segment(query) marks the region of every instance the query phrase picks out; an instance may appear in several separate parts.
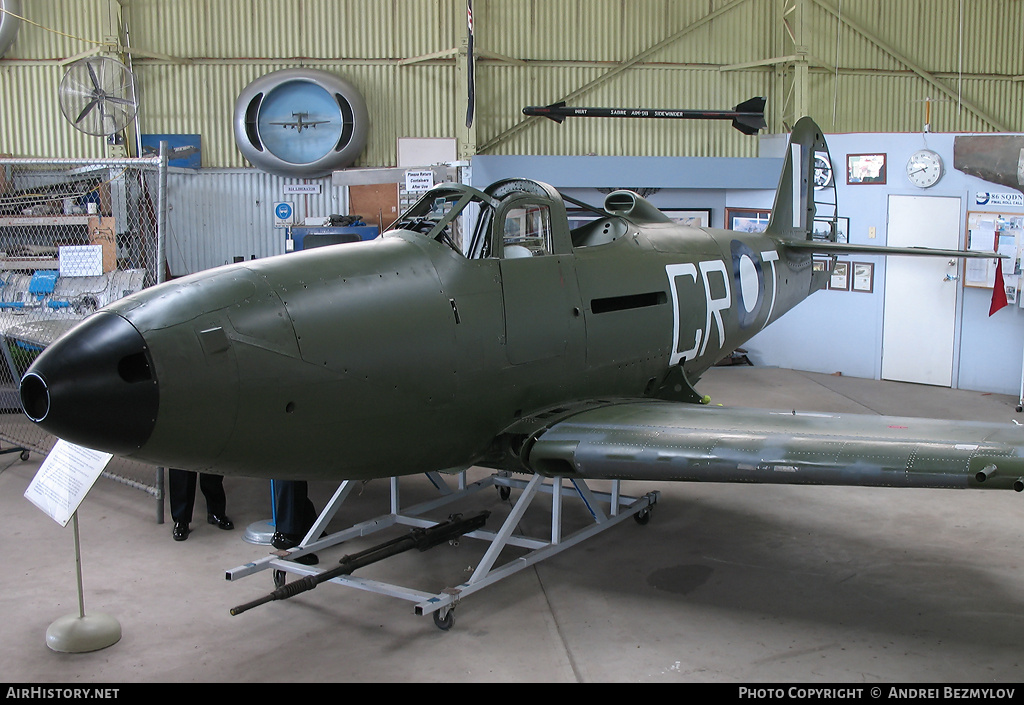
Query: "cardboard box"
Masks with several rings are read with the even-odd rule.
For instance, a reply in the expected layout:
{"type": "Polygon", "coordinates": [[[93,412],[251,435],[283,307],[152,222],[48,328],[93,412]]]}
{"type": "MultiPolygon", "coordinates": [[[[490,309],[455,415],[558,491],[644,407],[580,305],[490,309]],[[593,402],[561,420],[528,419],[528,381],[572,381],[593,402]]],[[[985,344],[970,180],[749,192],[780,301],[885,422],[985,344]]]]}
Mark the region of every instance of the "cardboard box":
{"type": "Polygon", "coordinates": [[[116,235],[115,218],[111,217],[89,216],[88,232],[90,244],[102,246],[103,258],[103,273],[114,271],[117,267],[116,254],[116,235]]]}

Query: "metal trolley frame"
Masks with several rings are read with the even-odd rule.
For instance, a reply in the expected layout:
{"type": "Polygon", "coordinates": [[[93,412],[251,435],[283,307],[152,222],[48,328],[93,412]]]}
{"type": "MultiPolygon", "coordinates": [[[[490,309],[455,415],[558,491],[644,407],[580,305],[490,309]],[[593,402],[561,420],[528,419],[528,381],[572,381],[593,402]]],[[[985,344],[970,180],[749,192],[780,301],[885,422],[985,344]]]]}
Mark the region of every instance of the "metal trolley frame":
{"type": "MultiPolygon", "coordinates": [[[[415,615],[432,615],[436,626],[445,631],[454,623],[454,609],[461,599],[579,543],[631,517],[645,525],[661,493],[653,491],[639,497],[621,496],[619,480],[611,481],[611,492],[595,492],[582,479],[534,476],[528,480],[517,479],[506,473],[497,473],[468,484],[466,470],[457,474],[458,487],[453,489],[440,473],[426,473],[440,497],[402,509],[400,504],[399,477],[390,477],[390,512],[325,536],[325,529],[358,482],[342,482],[303,540],[294,549],[277,551],[266,557],[226,571],[226,579],[232,581],[273,568],[275,586],[284,589],[286,575],[315,576],[325,573],[323,569],[296,562],[301,556],[324,549],[398,525],[422,529],[438,526],[438,522],[423,516],[488,488],[495,487],[502,499],[509,499],[513,487],[523,491],[497,531],[477,529],[463,535],[489,543],[486,551],[468,580],[454,587],[433,593],[348,574],[329,578],[324,581],[400,598],[415,603],[415,615]],[[551,533],[546,539],[512,535],[526,511],[542,493],[551,496],[551,533]],[[563,536],[563,501],[565,497],[579,499],[588,511],[594,522],[563,536]],[[498,557],[507,546],[526,548],[528,553],[498,565],[498,557]]],[[[265,601],[284,598],[268,597],[265,601]]]]}

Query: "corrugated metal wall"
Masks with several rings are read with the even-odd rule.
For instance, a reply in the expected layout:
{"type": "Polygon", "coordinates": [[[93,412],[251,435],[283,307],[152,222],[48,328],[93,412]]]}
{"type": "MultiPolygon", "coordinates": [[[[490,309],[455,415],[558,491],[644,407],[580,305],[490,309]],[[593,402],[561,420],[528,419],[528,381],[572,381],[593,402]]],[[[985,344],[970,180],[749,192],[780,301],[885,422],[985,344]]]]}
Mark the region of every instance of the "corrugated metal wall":
{"type": "MultiPolygon", "coordinates": [[[[811,66],[807,87],[808,111],[829,131],[916,131],[924,125],[924,99],[932,98],[932,129],[939,131],[1024,130],[1024,54],[1018,47],[1024,24],[1024,3],[983,0],[474,0],[478,60],[476,130],[469,136],[483,153],[732,156],[753,156],[757,143],[719,123],[593,119],[557,124],[521,116],[523,106],[546,104],[580,92],[573,104],[615,107],[727,108],[753,95],[768,95],[771,129],[781,131],[793,73],[787,63],[721,71],[721,67],[793,55],[795,48],[782,19],[788,7],[797,6],[805,19],[801,37],[811,66]]],[[[143,133],[202,133],[204,167],[247,167],[233,142],[231,118],[235,97],[252,79],[276,69],[306,65],[334,71],[354,84],[366,97],[372,120],[369,144],[356,166],[394,166],[397,137],[464,137],[465,98],[460,92],[454,55],[401,66],[400,61],[457,48],[465,32],[465,0],[122,0],[141,91],[140,125],[143,133]],[[185,64],[140,55],[144,51],[191,59],[185,64]]],[[[117,30],[114,0],[33,0],[22,5],[32,24],[22,23],[16,42],[0,62],[0,151],[25,156],[101,156],[106,149],[102,139],[80,134],[61,117],[55,97],[63,70],[60,61],[95,48],[117,30]]]]}
{"type": "Polygon", "coordinates": [[[295,222],[302,223],[305,216],[323,216],[348,212],[347,189],[332,187],[330,178],[316,180],[321,186],[321,194],[283,194],[285,185],[308,183],[303,179],[281,177],[250,169],[204,169],[199,171],[173,170],[168,176],[167,196],[169,205],[165,242],[168,269],[171,276],[176,277],[235,261],[276,255],[285,253],[285,230],[275,228],[273,205],[275,201],[287,201],[293,204],[295,222]]]}

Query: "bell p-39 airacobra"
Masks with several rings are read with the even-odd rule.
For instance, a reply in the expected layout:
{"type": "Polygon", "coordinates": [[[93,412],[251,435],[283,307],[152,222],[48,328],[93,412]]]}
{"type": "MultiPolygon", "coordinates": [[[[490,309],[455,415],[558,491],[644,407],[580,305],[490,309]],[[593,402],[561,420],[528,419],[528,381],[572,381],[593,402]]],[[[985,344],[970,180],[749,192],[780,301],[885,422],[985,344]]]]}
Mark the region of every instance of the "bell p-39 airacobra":
{"type": "Polygon", "coordinates": [[[835,223],[835,188],[815,188],[815,157],[828,156],[821,128],[805,117],[793,130],[767,232],[751,233],[678,225],[633,191],[612,192],[591,222],[570,230],[563,196],[547,184],[525,179],[504,179],[482,191],[456,182],[432,188],[376,240],[309,250],[207,270],[127,296],[87,318],[39,355],[20,383],[25,413],[41,427],[70,442],[163,466],[274,479],[361,479],[480,466],[547,476],[644,480],[751,482],[922,487],[1024,489],[1024,429],[989,424],[711,407],[693,387],[703,372],[824,285],[830,272],[813,268],[812,257],[854,252],[971,256],[985,253],[860,246],[815,236],[815,222],[835,223]]]}

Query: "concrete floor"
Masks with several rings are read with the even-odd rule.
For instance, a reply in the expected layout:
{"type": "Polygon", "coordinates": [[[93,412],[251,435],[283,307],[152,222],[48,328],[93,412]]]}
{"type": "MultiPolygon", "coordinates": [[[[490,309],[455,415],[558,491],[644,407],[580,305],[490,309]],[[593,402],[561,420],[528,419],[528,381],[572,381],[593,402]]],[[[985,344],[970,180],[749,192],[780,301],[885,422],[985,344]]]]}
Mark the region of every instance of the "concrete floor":
{"type": "MultiPolygon", "coordinates": [[[[203,522],[201,497],[189,541],[172,542],[170,524],[157,525],[152,500],[138,491],[101,478],[79,510],[87,613],[105,612],[119,620],[124,636],[110,648],[83,654],[59,654],[45,646],[46,629],[55,619],[78,611],[73,536],[22,497],[40,462],[7,455],[0,476],[0,530],[5,538],[0,576],[0,681],[11,683],[280,682],[356,681],[471,682],[826,682],[881,683],[1018,681],[1024,660],[1024,580],[1022,495],[1006,492],[693,484],[625,486],[633,494],[659,489],[662,493],[650,524],[625,523],[461,601],[452,631],[441,632],[428,617],[414,616],[410,602],[330,584],[303,595],[231,617],[229,609],[273,590],[270,571],[229,583],[224,571],[266,555],[271,549],[242,542],[243,528],[269,515],[269,482],[227,478],[228,510],[238,529],[224,533],[203,522]]],[[[772,369],[734,367],[712,369],[697,386],[719,404],[1022,422],[1012,397],[772,369]]],[[[457,545],[406,554],[367,569],[365,575],[433,591],[464,581],[484,550],[482,542],[465,539],[457,545]]],[[[387,512],[388,482],[378,480],[347,502],[332,529],[387,512]]],[[[432,491],[421,476],[402,485],[405,505],[432,491]]],[[[500,519],[510,507],[489,489],[476,500],[500,519]]],[[[530,533],[544,533],[548,516],[529,512],[521,524],[530,533]]],[[[313,484],[314,499],[321,508],[334,487],[313,484]]],[[[346,552],[339,547],[321,554],[321,567],[330,566],[346,552]]],[[[581,517],[573,504],[566,515],[581,517]]]]}

